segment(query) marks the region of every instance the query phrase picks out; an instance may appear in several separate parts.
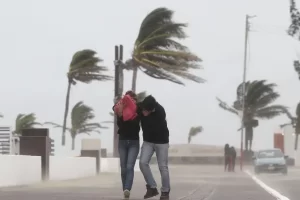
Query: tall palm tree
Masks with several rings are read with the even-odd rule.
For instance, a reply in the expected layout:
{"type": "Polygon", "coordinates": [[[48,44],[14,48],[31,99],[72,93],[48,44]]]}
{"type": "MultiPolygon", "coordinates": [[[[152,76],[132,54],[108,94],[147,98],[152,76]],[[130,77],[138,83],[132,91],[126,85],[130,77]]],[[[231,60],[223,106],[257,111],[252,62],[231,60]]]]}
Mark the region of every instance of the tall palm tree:
{"type": "MultiPolygon", "coordinates": [[[[297,8],[296,5],[295,0],[290,0],[290,13],[291,23],[288,30],[288,34],[293,37],[294,37],[298,40],[300,40],[300,13],[297,8]]],[[[294,68],[300,79],[300,64],[299,60],[295,60],[293,64],[294,66],[294,68]]]]}
{"type": "MultiPolygon", "coordinates": [[[[71,114],[71,127],[66,127],[66,130],[70,133],[72,140],[72,150],[76,149],[75,148],[75,140],[77,135],[82,134],[88,134],[88,135],[93,132],[100,133],[99,129],[101,128],[105,128],[107,127],[102,127],[99,123],[89,122],[95,118],[94,112],[92,108],[86,105],[81,101],[80,100],[73,108],[71,114]]],[[[56,123],[50,122],[46,122],[43,124],[48,124],[52,125],[56,128],[62,128],[64,127],[56,123]]]]}
{"type": "Polygon", "coordinates": [[[185,85],[178,77],[194,81],[198,83],[203,83],[205,80],[188,71],[191,69],[198,69],[200,68],[199,64],[202,60],[194,54],[190,52],[188,48],[180,43],[178,40],[187,38],[184,29],[188,24],[175,22],[173,19],[174,12],[170,9],[161,7],[154,10],[147,15],[142,22],[140,28],[138,35],[135,41],[132,56],[125,64],[127,69],[133,69],[132,86],[132,91],[136,90],[137,73],[139,69],[152,78],[168,80],[175,83],[185,85]]]}
{"type": "MultiPolygon", "coordinates": [[[[243,126],[245,129],[245,149],[248,150],[248,141],[250,146],[249,150],[251,150],[253,138],[253,129],[258,126],[258,119],[270,119],[275,117],[281,114],[288,112],[287,107],[280,105],[276,105],[272,104],[280,95],[275,90],[276,84],[266,83],[266,80],[257,80],[255,81],[250,81],[246,82],[245,89],[245,104],[243,116],[244,116],[243,122],[243,126]]],[[[239,116],[242,111],[242,88],[243,84],[240,84],[237,88],[237,99],[234,101],[233,106],[230,106],[226,103],[218,98],[217,99],[221,108],[239,116]]]]}
{"type": "Polygon", "coordinates": [[[202,126],[198,126],[196,127],[191,127],[188,135],[188,143],[190,144],[192,137],[196,136],[197,135],[203,131],[203,130],[202,126]]]}
{"type": "Polygon", "coordinates": [[[298,140],[300,132],[300,103],[298,103],[296,110],[296,117],[295,117],[290,113],[288,112],[286,113],[289,119],[291,120],[290,123],[287,123],[280,126],[283,127],[286,125],[292,125],[295,130],[295,136],[294,149],[297,150],[298,148],[298,140]]]}
{"type": "Polygon", "coordinates": [[[99,81],[103,81],[112,80],[112,76],[101,74],[104,72],[108,71],[107,67],[97,65],[104,60],[102,60],[96,56],[96,52],[92,50],[87,49],[76,52],[75,54],[74,54],[70,64],[68,73],[67,74],[68,82],[68,86],[65,105],[64,119],[63,123],[62,136],[62,145],[65,145],[65,136],[66,126],[69,108],[69,104],[70,96],[71,86],[76,84],[78,82],[86,83],[87,84],[95,80],[99,81]]]}
{"type": "Polygon", "coordinates": [[[30,128],[34,128],[35,125],[42,125],[41,123],[37,122],[36,121],[36,117],[34,113],[29,113],[31,114],[18,114],[18,115],[15,121],[15,131],[14,129],[13,134],[17,135],[21,135],[22,133],[22,129],[30,128]]]}

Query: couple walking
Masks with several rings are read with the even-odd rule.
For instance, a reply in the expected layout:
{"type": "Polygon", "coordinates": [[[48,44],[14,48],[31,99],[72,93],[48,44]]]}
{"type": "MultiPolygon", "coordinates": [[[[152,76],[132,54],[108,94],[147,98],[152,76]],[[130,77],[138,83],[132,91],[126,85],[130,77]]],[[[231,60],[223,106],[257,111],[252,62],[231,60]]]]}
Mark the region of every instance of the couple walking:
{"type": "Polygon", "coordinates": [[[149,163],[155,151],[156,154],[158,165],[160,171],[162,184],[160,200],[169,200],[170,182],[168,166],[169,131],[167,126],[165,109],[157,102],[153,96],[147,96],[141,103],[137,104],[137,95],[131,91],[127,91],[125,95],[113,108],[114,111],[117,116],[117,120],[119,139],[119,144],[118,148],[119,152],[121,169],[121,176],[124,195],[124,198],[129,198],[134,178],[134,167],[140,150],[139,137],[140,127],[142,128],[143,136],[143,142],[141,150],[139,166],[146,183],[146,194],[144,195],[144,199],[153,197],[159,194],[156,182],[152,174],[149,163]]]}
{"type": "Polygon", "coordinates": [[[234,147],[232,145],[230,148],[229,144],[225,144],[224,151],[225,162],[224,169],[225,171],[229,171],[234,172],[235,170],[236,155],[236,151],[234,147]]]}

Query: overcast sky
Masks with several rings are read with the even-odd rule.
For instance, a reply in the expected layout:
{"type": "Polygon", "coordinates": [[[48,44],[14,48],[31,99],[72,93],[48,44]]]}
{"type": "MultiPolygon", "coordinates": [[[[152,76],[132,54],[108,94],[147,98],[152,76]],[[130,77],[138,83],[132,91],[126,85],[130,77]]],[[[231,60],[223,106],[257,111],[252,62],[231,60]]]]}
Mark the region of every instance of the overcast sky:
{"type": "MultiPolygon", "coordinates": [[[[291,63],[296,58],[297,42],[288,37],[285,32],[289,24],[289,1],[275,0],[202,0],[194,1],[164,0],[154,0],[143,3],[136,0],[112,0],[103,2],[98,0],[47,0],[0,0],[0,64],[1,68],[0,79],[1,95],[0,112],[6,116],[0,120],[1,125],[13,126],[17,114],[35,112],[40,122],[49,121],[62,123],[67,85],[66,75],[71,57],[76,51],[88,48],[96,50],[113,76],[114,44],[124,44],[124,57],[129,59],[142,19],[153,9],[164,6],[174,10],[176,20],[180,22],[188,22],[190,26],[186,29],[189,38],[183,42],[204,60],[203,65],[204,69],[195,72],[208,81],[204,84],[198,84],[186,81],[186,87],[152,79],[138,72],[137,91],[146,91],[154,96],[165,108],[170,131],[170,143],[186,143],[189,127],[200,125],[204,127],[204,132],[193,139],[193,143],[222,145],[228,143],[239,146],[240,134],[236,131],[239,126],[239,118],[219,108],[215,98],[217,96],[231,104],[236,96],[236,87],[242,80],[243,56],[245,25],[245,14],[258,16],[251,20],[252,31],[249,36],[249,67],[247,79],[263,79],[277,83],[281,96],[276,103],[288,106],[293,113],[300,98],[298,91],[300,83],[291,63]]],[[[110,82],[95,82],[91,84],[78,84],[72,88],[70,107],[81,100],[95,109],[97,123],[111,119],[109,114],[113,102],[114,84],[110,82]]],[[[268,121],[260,121],[260,126],[255,129],[254,148],[272,147],[273,143],[273,133],[278,129],[278,125],[289,121],[286,117],[279,117],[268,121]]],[[[101,138],[103,146],[111,151],[113,131],[112,127],[90,137],[101,138]]],[[[56,145],[60,145],[61,130],[51,129],[51,135],[56,141],[56,145]]],[[[125,90],[130,89],[132,73],[128,72],[125,78],[125,90]]],[[[80,148],[80,136],[75,144],[80,148]]],[[[71,142],[68,137],[67,144],[68,149],[71,142]]],[[[64,150],[58,147],[58,153],[64,150]]]]}

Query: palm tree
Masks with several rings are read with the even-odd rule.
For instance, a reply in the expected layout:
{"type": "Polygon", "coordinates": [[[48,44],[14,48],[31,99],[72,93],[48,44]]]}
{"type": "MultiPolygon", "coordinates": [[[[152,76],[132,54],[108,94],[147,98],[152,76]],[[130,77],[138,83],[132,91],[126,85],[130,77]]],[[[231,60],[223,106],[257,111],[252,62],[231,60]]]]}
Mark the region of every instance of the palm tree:
{"type": "MultiPolygon", "coordinates": [[[[243,121],[243,126],[245,129],[245,149],[248,150],[248,141],[250,146],[249,150],[251,150],[253,138],[253,128],[258,127],[258,119],[270,119],[275,117],[281,114],[288,112],[287,107],[280,105],[271,105],[280,95],[275,90],[276,84],[266,83],[266,80],[259,80],[254,81],[250,81],[246,82],[245,89],[245,104],[243,116],[244,116],[243,121]]],[[[218,98],[217,99],[221,108],[239,116],[242,111],[242,88],[243,84],[240,84],[237,88],[237,99],[234,101],[233,106],[228,106],[228,104],[218,98]]]]}
{"type": "MultiPolygon", "coordinates": [[[[71,127],[66,127],[66,130],[71,134],[72,142],[72,150],[76,149],[75,148],[75,140],[77,135],[82,134],[88,134],[88,135],[93,132],[99,133],[101,132],[97,129],[103,128],[107,128],[102,126],[98,123],[89,122],[95,118],[94,112],[92,108],[86,105],[81,101],[80,100],[73,108],[71,114],[71,127]]],[[[52,125],[56,128],[62,128],[64,127],[56,123],[50,122],[46,122],[43,124],[48,124],[52,125]]]]}
{"type": "MultiPolygon", "coordinates": [[[[300,40],[300,13],[296,7],[295,0],[290,0],[290,11],[291,25],[289,26],[288,33],[290,36],[294,37],[298,40],[300,40]]],[[[300,64],[299,60],[295,60],[293,64],[294,66],[294,68],[298,75],[300,80],[300,64]]]]}
{"type": "Polygon", "coordinates": [[[29,113],[31,114],[18,114],[18,115],[15,122],[15,131],[14,129],[13,134],[17,135],[21,135],[22,134],[22,130],[28,128],[34,128],[35,125],[42,125],[41,123],[37,122],[36,121],[36,117],[34,113],[29,113]]]}
{"type": "Polygon", "coordinates": [[[295,138],[294,149],[297,150],[298,148],[298,140],[300,132],[300,103],[298,103],[296,110],[296,117],[292,116],[292,114],[288,112],[286,113],[289,119],[291,120],[290,123],[282,124],[281,127],[284,127],[286,125],[292,125],[295,130],[295,138]]]}
{"type": "Polygon", "coordinates": [[[98,63],[104,61],[97,57],[96,56],[96,52],[92,50],[87,49],[76,52],[75,54],[74,54],[70,64],[68,73],[67,74],[68,82],[68,86],[66,98],[64,117],[62,133],[62,145],[65,145],[65,136],[66,126],[69,108],[69,104],[70,96],[71,86],[76,84],[78,82],[86,83],[87,84],[95,80],[102,81],[112,80],[112,76],[101,74],[109,70],[107,68],[103,66],[99,66],[98,63]]]}
{"type": "Polygon", "coordinates": [[[191,127],[188,135],[188,143],[190,144],[192,137],[193,137],[197,135],[203,131],[203,128],[200,126],[196,126],[198,127],[191,127]]]}
{"type": "Polygon", "coordinates": [[[141,24],[139,32],[134,44],[134,47],[131,59],[126,61],[124,68],[133,70],[132,85],[132,91],[136,91],[136,85],[138,69],[153,78],[167,80],[175,83],[185,85],[178,77],[194,81],[198,83],[203,83],[205,80],[188,71],[191,69],[200,69],[199,63],[201,62],[201,59],[189,51],[189,49],[178,41],[179,39],[183,39],[187,38],[184,29],[188,24],[175,22],[173,19],[174,12],[167,8],[157,8],[148,14],[144,19],[141,24]]]}

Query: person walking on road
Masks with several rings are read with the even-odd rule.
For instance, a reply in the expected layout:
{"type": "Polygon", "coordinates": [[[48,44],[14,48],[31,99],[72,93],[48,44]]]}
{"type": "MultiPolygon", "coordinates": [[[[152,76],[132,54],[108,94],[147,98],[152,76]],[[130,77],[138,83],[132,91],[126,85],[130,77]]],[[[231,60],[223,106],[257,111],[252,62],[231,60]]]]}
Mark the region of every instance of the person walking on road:
{"type": "Polygon", "coordinates": [[[155,151],[156,154],[158,165],[160,171],[162,184],[160,200],[169,200],[170,186],[170,181],[168,165],[169,134],[166,118],[166,114],[164,108],[156,101],[154,97],[150,95],[146,97],[140,105],[141,109],[141,125],[143,133],[143,142],[141,150],[140,161],[140,168],[146,182],[146,193],[144,196],[144,200],[155,196],[159,194],[157,189],[157,185],[150,168],[149,163],[155,151]]]}
{"type": "Polygon", "coordinates": [[[229,144],[225,144],[224,151],[224,163],[225,161],[224,166],[224,171],[227,172],[225,171],[230,171],[231,167],[231,161],[230,148],[229,144]]]}
{"type": "MultiPolygon", "coordinates": [[[[133,107],[131,108],[126,105],[125,101],[121,101],[114,105],[113,109],[117,117],[118,132],[119,136],[118,148],[120,160],[122,185],[124,197],[127,200],[130,196],[130,192],[132,188],[134,176],[134,168],[140,148],[139,140],[140,124],[140,118],[137,114],[137,109],[133,107]],[[128,112],[132,116],[131,118],[127,117],[127,118],[123,116],[125,108],[126,106],[128,116],[128,112]]],[[[136,105],[136,94],[128,90],[125,95],[128,101],[133,101],[136,105]]]]}
{"type": "Polygon", "coordinates": [[[236,155],[236,151],[234,147],[235,146],[231,146],[230,148],[231,162],[231,171],[234,172],[235,170],[236,155]]]}

